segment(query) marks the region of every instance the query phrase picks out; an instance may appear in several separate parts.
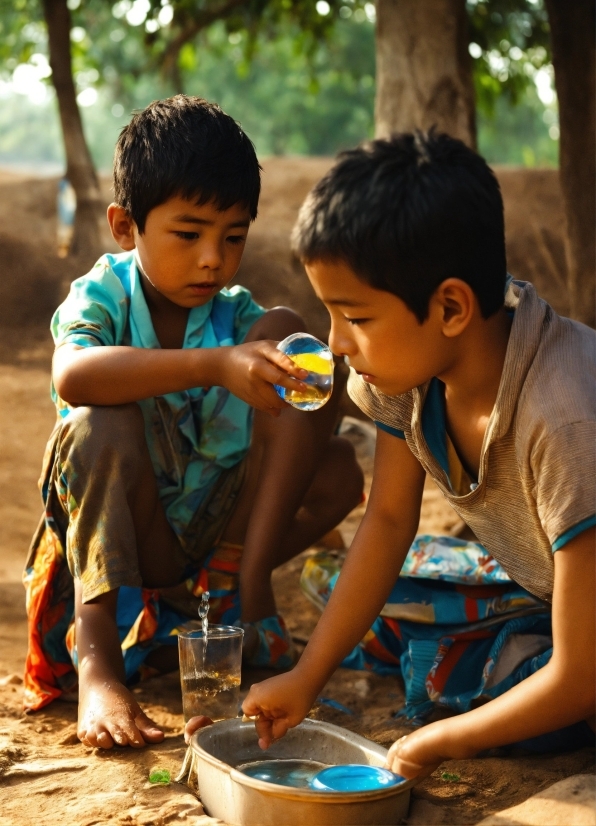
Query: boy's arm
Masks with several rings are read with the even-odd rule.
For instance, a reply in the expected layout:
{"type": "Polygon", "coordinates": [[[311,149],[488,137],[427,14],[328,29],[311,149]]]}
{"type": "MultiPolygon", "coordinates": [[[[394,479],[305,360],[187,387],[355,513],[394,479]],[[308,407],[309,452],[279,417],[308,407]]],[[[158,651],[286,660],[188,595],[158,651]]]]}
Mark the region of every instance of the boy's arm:
{"type": "Polygon", "coordinates": [[[276,349],[274,341],[256,341],[235,346],[205,349],[146,349],[121,346],[84,347],[66,342],[56,348],[53,361],[53,379],[56,390],[61,399],[72,405],[118,405],[201,386],[223,386],[255,408],[276,415],[286,406],[271,385],[278,384],[295,390],[298,384],[288,376],[300,379],[307,375],[307,371],[298,368],[293,361],[276,349]]]}
{"type": "Polygon", "coordinates": [[[284,735],[289,728],[298,724],[309,711],[317,695],[345,656],[360,642],[380,612],[394,584],[418,527],[424,472],[404,440],[378,430],[373,482],[366,513],[352,544],[336,586],[317,626],[298,664],[292,671],[253,686],[243,705],[244,714],[260,716],[256,723],[260,745],[265,748],[274,740],[284,735]]]}
{"type": "Polygon", "coordinates": [[[468,713],[428,725],[394,744],[389,752],[388,765],[395,772],[409,778],[428,773],[444,760],[466,758],[484,750],[525,740],[593,717],[595,701],[595,564],[595,529],[588,529],[554,554],[555,576],[553,599],[553,655],[547,665],[499,697],[468,713]]]}

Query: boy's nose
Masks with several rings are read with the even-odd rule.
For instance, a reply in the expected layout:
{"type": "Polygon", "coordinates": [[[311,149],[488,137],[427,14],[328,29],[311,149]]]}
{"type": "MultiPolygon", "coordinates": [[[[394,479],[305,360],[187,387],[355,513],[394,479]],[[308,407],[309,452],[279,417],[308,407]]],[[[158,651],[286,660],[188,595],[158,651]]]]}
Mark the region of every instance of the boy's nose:
{"type": "Polygon", "coordinates": [[[332,322],[328,341],[329,347],[334,355],[341,357],[353,355],[355,351],[353,344],[346,336],[340,334],[336,327],[332,322]]]}
{"type": "Polygon", "coordinates": [[[201,245],[197,261],[198,268],[203,269],[210,269],[215,270],[221,268],[223,261],[223,256],[219,245],[214,243],[201,245]]]}

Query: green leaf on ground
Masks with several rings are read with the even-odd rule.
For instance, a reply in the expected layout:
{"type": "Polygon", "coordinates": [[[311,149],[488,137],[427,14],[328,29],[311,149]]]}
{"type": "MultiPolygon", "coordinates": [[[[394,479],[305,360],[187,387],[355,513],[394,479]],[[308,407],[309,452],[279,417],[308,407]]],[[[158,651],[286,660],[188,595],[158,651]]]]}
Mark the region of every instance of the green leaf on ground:
{"type": "Polygon", "coordinates": [[[441,779],[444,781],[451,782],[455,782],[460,780],[460,775],[454,773],[444,772],[441,775],[441,779]]]}
{"type": "Polygon", "coordinates": [[[165,769],[158,769],[151,772],[149,776],[149,782],[155,784],[162,784],[166,785],[170,783],[171,779],[171,775],[169,770],[165,769]]]}

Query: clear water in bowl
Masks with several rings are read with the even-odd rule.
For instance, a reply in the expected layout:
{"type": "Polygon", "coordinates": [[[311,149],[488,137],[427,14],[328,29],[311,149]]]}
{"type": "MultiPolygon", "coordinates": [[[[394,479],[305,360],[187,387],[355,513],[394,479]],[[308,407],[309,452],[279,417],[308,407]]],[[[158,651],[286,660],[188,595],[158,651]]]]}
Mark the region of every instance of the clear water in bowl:
{"type": "Polygon", "coordinates": [[[375,791],[399,785],[405,782],[405,778],[384,768],[369,765],[353,764],[347,764],[327,767],[313,777],[309,782],[309,787],[318,791],[343,792],[347,793],[358,792],[375,791]]]}
{"type": "Polygon", "coordinates": [[[254,761],[237,766],[237,770],[252,778],[279,785],[297,788],[311,788],[311,781],[320,771],[328,767],[328,764],[306,759],[275,759],[254,761]]]}

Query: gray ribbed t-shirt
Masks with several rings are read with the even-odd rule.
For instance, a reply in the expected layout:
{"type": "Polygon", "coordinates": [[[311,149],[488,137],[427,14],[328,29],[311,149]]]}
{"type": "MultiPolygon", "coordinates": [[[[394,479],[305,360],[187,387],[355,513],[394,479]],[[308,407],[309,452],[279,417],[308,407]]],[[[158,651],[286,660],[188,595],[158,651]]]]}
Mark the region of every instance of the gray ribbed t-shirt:
{"type": "Polygon", "coordinates": [[[456,511],[514,580],[540,598],[551,602],[554,576],[553,553],[568,537],[594,523],[596,508],[596,332],[581,324],[557,315],[548,304],[538,297],[531,283],[511,282],[506,297],[506,306],[515,309],[499,390],[483,442],[477,488],[462,496],[455,495],[447,475],[430,449],[422,433],[422,413],[429,383],[396,397],[385,395],[352,371],[347,388],[352,399],[373,420],[403,432],[407,444],[456,511]]]}

